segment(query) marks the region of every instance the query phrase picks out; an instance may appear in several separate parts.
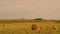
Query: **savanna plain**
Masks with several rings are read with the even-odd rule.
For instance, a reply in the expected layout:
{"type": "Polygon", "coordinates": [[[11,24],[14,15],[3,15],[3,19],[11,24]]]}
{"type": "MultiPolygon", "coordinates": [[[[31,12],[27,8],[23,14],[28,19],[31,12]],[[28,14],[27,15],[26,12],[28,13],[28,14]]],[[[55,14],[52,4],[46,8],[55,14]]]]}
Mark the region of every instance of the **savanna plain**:
{"type": "Polygon", "coordinates": [[[13,23],[0,23],[0,34],[60,34],[60,23],[50,22],[46,22],[42,21],[44,22],[27,22],[23,23],[25,22],[21,23],[23,22],[17,23],[19,22],[13,23]],[[36,24],[38,28],[39,27],[42,27],[44,29],[40,30],[39,28],[35,30],[32,30],[31,28],[32,24],[36,24]],[[56,26],[56,29],[53,29],[52,26],[56,26]]]}

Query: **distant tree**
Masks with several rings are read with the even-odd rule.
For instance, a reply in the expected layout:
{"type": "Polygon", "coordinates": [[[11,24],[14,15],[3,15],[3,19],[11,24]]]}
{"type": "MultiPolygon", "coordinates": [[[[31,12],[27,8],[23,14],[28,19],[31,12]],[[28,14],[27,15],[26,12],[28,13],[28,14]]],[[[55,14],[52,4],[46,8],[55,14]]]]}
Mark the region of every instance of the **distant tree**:
{"type": "Polygon", "coordinates": [[[36,18],[33,20],[42,20],[42,18],[36,18]]]}

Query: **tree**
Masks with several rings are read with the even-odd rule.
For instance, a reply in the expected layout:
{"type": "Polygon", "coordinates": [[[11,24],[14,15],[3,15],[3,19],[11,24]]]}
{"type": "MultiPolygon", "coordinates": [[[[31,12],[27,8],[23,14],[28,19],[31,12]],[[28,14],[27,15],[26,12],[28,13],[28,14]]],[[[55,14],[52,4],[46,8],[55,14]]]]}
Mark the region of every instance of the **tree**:
{"type": "Polygon", "coordinates": [[[42,18],[36,18],[33,20],[42,20],[42,18]]]}

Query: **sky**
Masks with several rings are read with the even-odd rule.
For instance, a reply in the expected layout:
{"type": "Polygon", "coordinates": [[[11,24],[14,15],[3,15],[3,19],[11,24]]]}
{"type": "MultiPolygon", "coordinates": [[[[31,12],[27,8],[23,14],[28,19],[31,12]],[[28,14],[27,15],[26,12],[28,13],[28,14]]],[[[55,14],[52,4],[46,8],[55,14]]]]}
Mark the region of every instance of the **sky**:
{"type": "Polygon", "coordinates": [[[0,0],[0,18],[38,18],[51,19],[60,19],[60,0],[0,0]]]}

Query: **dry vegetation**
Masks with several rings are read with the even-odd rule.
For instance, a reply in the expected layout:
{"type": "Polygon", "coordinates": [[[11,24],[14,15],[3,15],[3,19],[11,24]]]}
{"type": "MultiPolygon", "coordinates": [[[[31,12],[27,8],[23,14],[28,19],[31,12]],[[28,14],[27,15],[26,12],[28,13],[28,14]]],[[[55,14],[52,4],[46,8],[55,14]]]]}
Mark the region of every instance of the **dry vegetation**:
{"type": "Polygon", "coordinates": [[[0,34],[60,34],[60,23],[56,23],[53,21],[40,21],[32,20],[34,21],[30,20],[21,20],[17,21],[19,20],[13,20],[15,21],[11,20],[6,21],[8,20],[4,21],[6,20],[2,21],[4,20],[0,20],[0,34]],[[39,28],[35,30],[32,30],[31,28],[32,24],[37,24],[37,27],[42,27],[44,29],[40,30],[39,28]],[[51,28],[54,26],[56,26],[57,29],[51,28]]]}

